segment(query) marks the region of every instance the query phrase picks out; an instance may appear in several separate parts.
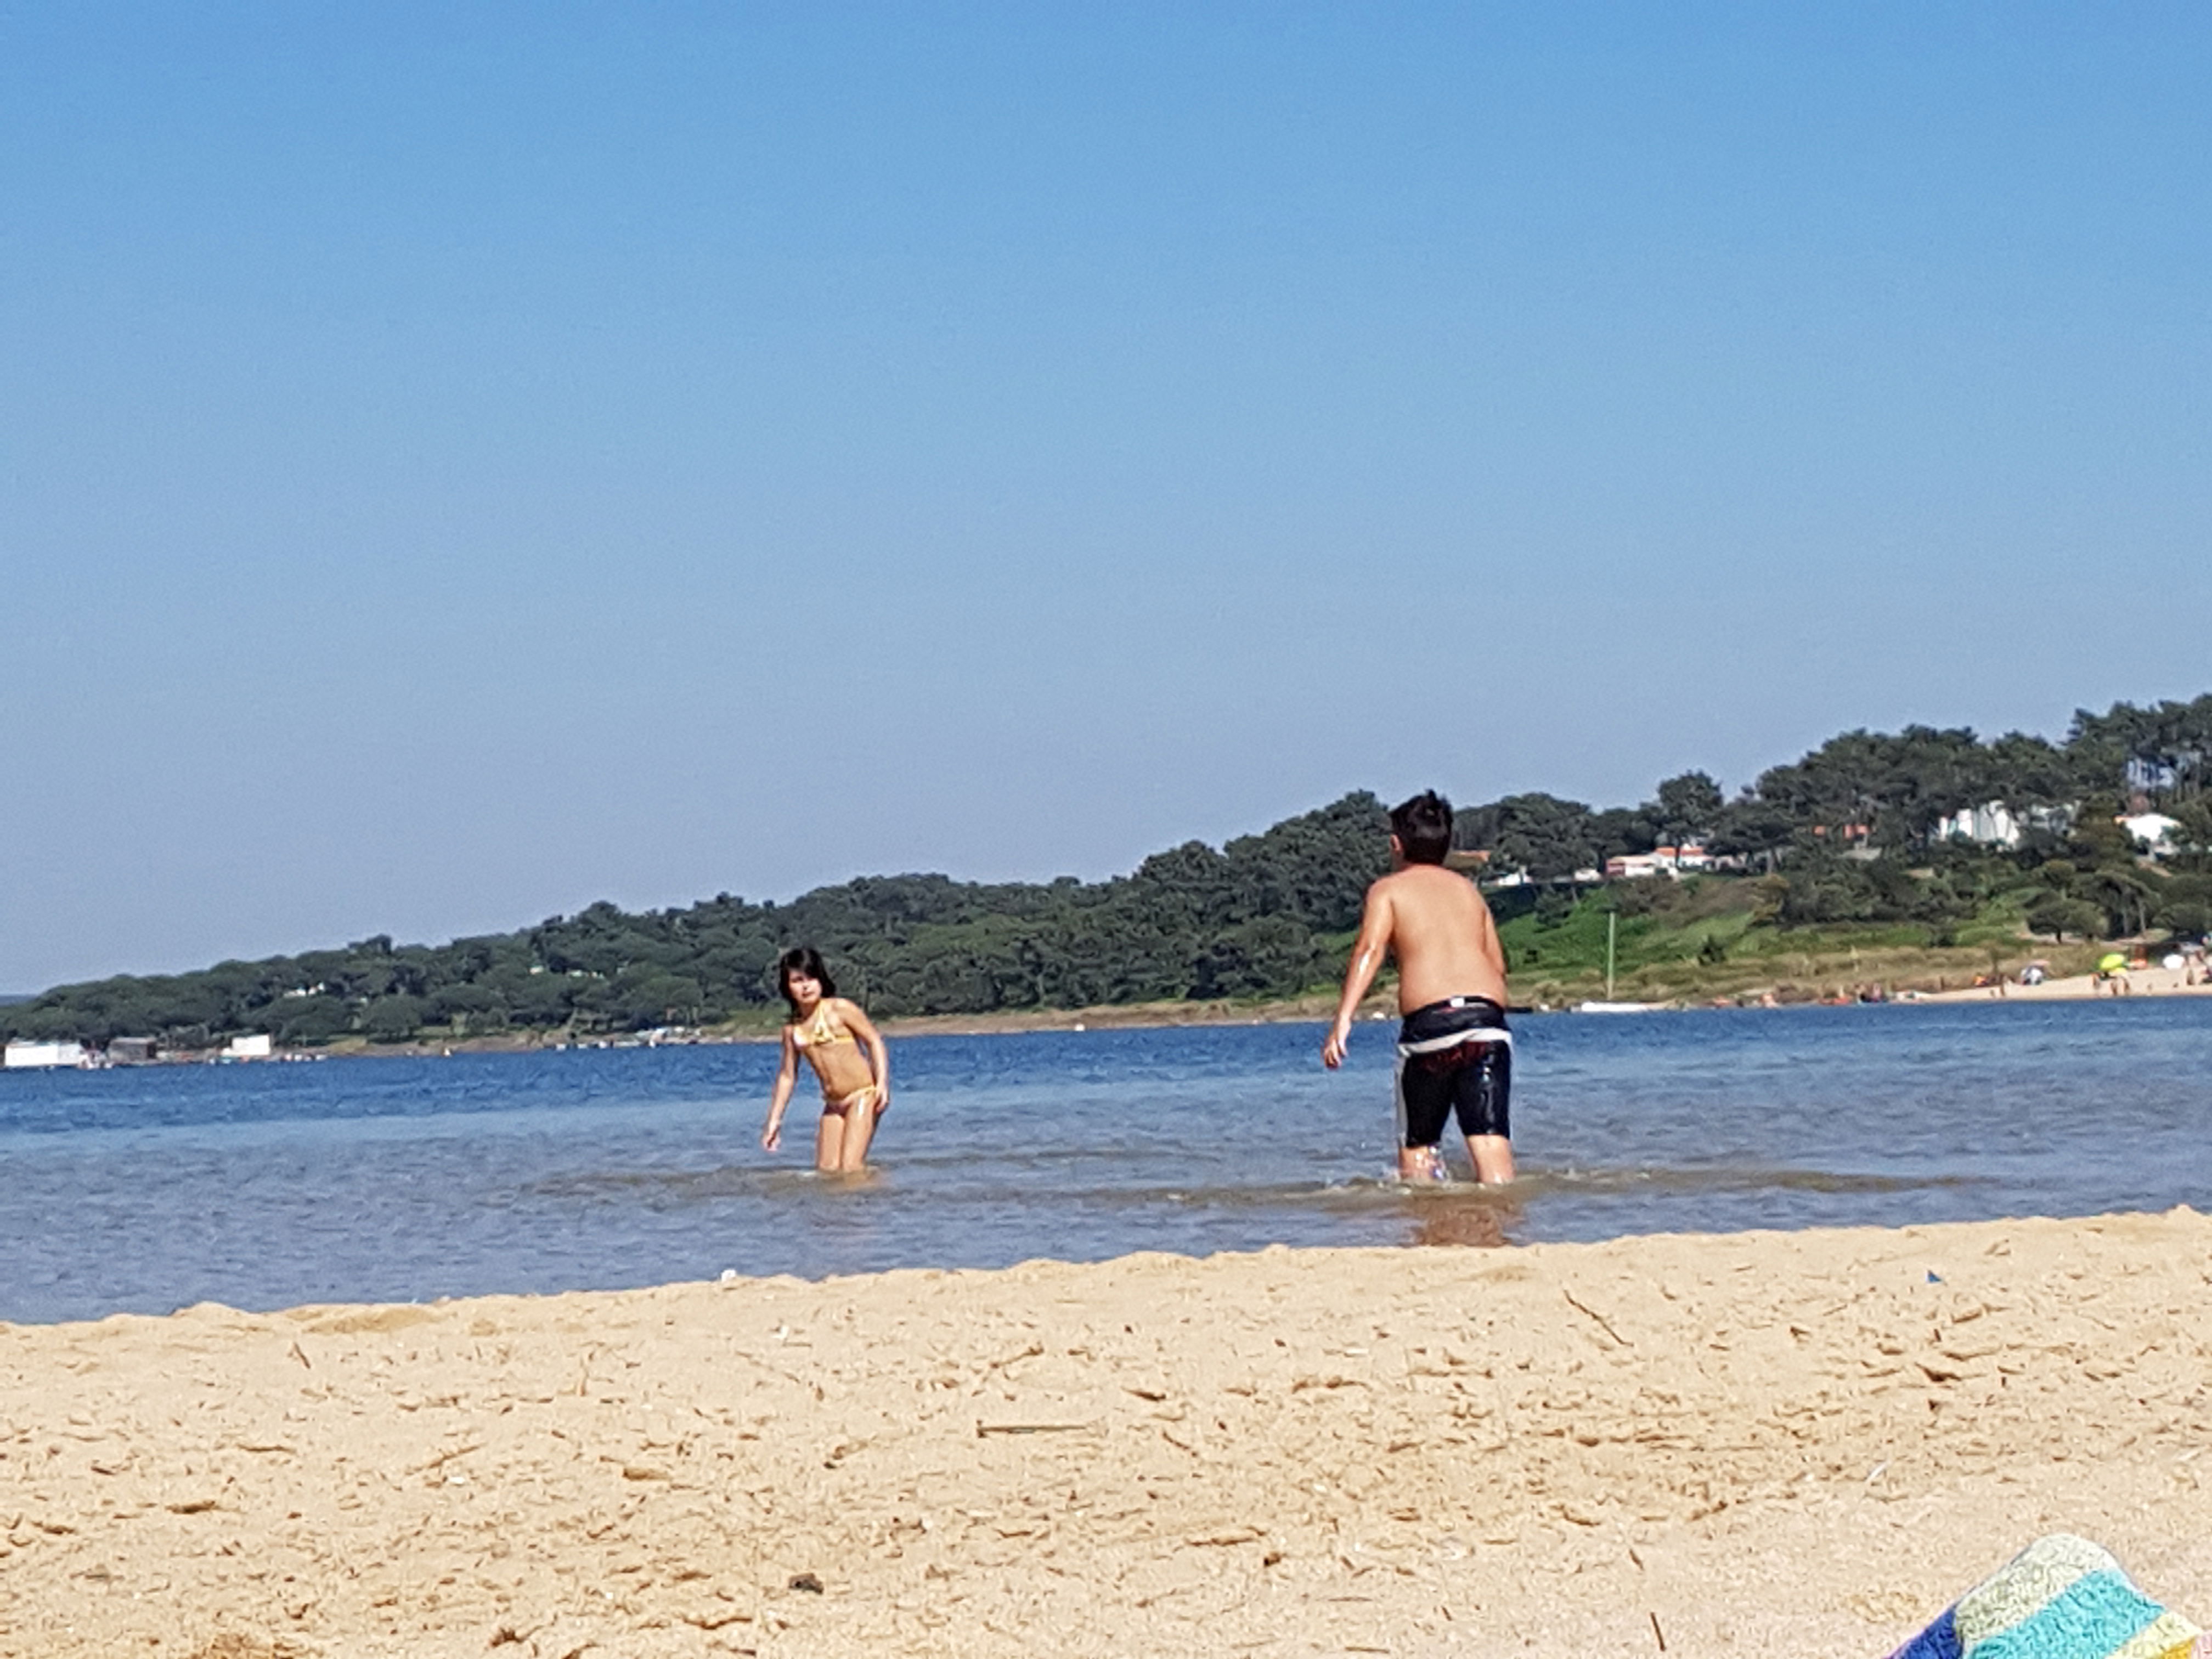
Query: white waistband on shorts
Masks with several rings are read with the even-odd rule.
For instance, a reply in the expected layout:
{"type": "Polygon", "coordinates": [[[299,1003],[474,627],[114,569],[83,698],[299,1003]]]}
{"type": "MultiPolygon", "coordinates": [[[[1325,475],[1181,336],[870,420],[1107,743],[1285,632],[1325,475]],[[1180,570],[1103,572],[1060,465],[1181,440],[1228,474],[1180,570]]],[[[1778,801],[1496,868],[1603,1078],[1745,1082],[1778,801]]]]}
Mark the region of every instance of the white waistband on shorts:
{"type": "Polygon", "coordinates": [[[1504,1027],[1474,1027],[1411,1042],[1401,1041],[1397,1045],[1399,1053],[1404,1055],[1438,1052],[1468,1042],[1502,1042],[1510,1046],[1513,1041],[1511,1032],[1504,1027]]]}

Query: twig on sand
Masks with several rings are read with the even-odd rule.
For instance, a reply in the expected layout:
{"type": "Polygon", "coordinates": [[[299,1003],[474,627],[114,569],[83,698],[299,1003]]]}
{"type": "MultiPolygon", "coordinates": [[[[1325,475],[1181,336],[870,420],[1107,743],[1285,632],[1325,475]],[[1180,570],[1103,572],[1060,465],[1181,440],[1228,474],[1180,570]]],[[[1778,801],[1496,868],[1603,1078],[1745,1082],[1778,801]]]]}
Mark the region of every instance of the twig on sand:
{"type": "Polygon", "coordinates": [[[1633,1347],[1633,1343],[1621,1335],[1603,1316],[1582,1302],[1571,1291],[1563,1288],[1562,1294],[1571,1305],[1593,1320],[1619,1345],[1625,1347],[1633,1347]]]}

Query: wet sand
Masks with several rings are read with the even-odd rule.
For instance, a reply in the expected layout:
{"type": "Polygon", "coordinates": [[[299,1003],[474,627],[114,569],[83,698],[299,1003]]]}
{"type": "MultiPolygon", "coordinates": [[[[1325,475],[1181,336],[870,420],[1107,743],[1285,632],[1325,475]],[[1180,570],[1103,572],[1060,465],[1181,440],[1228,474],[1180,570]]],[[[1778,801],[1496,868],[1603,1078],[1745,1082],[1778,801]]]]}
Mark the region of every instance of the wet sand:
{"type": "Polygon", "coordinates": [[[1516,1249],[1325,1250],[787,1280],[250,1316],[207,1305],[168,1318],[0,1328],[0,1648],[9,1656],[394,1656],[1279,1654],[1880,1655],[2038,1533],[2066,1528],[2106,1543],[2150,1591],[2204,1621],[2212,1597],[2212,1220],[2185,1209],[2166,1216],[1635,1240],[1516,1249]]]}

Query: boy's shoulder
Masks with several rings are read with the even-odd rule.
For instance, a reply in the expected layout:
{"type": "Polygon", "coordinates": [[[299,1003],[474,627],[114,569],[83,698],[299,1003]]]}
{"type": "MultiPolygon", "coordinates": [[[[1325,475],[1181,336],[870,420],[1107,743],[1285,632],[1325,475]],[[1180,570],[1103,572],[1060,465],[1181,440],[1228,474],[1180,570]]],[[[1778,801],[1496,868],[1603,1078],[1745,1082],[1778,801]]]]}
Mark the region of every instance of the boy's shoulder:
{"type": "Polygon", "coordinates": [[[1478,884],[1463,875],[1442,865],[1413,864],[1381,877],[1370,886],[1370,892],[1401,896],[1414,902],[1437,902],[1455,904],[1469,895],[1480,903],[1483,899],[1478,884]]]}
{"type": "Polygon", "coordinates": [[[1371,884],[1370,890],[1396,888],[1420,888],[1436,884],[1439,877],[1470,886],[1465,878],[1439,864],[1409,863],[1379,878],[1371,884]]]}

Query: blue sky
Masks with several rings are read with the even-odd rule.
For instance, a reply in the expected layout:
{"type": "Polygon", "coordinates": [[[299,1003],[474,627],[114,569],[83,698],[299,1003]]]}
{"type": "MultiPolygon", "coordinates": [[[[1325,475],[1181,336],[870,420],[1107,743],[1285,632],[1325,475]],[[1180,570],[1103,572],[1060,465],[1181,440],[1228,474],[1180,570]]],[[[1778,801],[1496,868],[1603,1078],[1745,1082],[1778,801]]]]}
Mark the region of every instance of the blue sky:
{"type": "Polygon", "coordinates": [[[1218,841],[1361,787],[1482,799],[1529,787],[1620,802],[1692,765],[1735,784],[1846,726],[1923,721],[2061,732],[2073,708],[2206,690],[2212,516],[2212,13],[2179,5],[568,6],[85,5],[0,8],[0,688],[11,782],[0,794],[0,989],[301,948],[382,932],[418,939],[519,926],[604,896],[641,906],[917,868],[982,878],[1108,874],[1190,836],[1218,841]]]}

